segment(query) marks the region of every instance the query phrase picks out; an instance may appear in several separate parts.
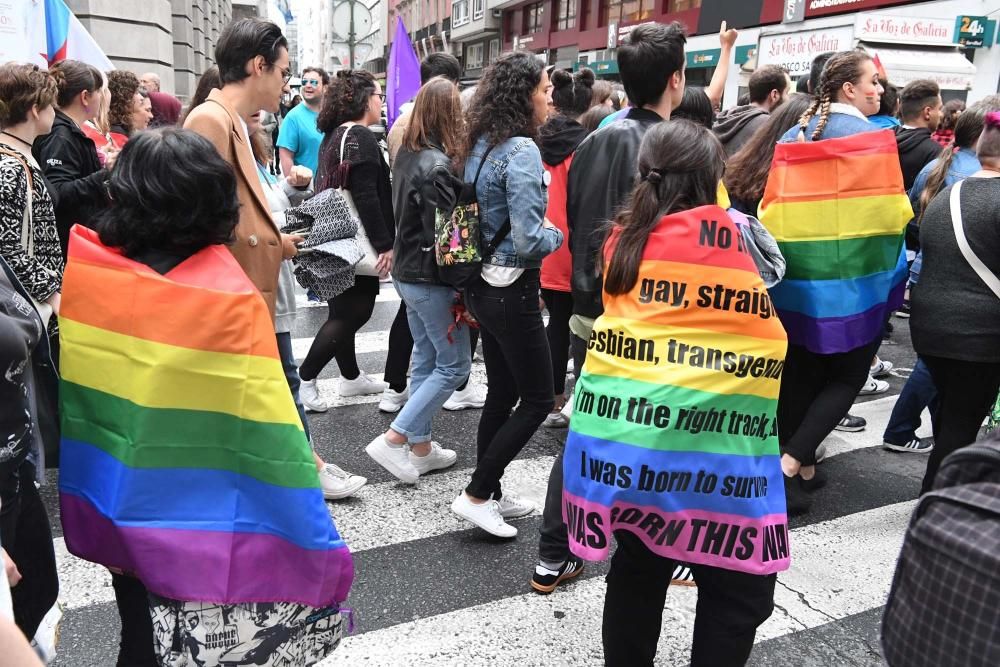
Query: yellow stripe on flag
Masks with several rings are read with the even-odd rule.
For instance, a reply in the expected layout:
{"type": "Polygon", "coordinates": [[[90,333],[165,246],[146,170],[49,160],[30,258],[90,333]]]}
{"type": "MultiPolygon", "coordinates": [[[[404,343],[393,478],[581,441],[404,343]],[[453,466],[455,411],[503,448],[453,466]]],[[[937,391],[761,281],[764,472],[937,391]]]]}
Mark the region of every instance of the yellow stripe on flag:
{"type": "Polygon", "coordinates": [[[776,399],[779,393],[780,377],[786,346],[784,340],[765,339],[722,333],[716,331],[668,326],[603,315],[595,323],[588,345],[586,371],[590,373],[727,395],[743,394],[776,399]],[[743,373],[743,377],[725,370],[731,364],[733,370],[743,373]],[[599,351],[602,333],[604,337],[604,351],[599,351]],[[766,370],[779,377],[765,377],[766,370]],[[766,356],[760,356],[762,350],[767,350],[766,356]]]}
{"type": "Polygon", "coordinates": [[[901,233],[913,215],[912,207],[905,194],[845,198],[801,202],[778,202],[761,208],[761,220],[777,241],[782,242],[834,240],[867,237],[901,233]]]}
{"type": "Polygon", "coordinates": [[[144,407],[183,409],[223,413],[258,422],[296,425],[300,424],[279,360],[265,357],[202,351],[150,341],[89,326],[70,319],[60,319],[61,375],[67,381],[125,399],[144,407]]]}

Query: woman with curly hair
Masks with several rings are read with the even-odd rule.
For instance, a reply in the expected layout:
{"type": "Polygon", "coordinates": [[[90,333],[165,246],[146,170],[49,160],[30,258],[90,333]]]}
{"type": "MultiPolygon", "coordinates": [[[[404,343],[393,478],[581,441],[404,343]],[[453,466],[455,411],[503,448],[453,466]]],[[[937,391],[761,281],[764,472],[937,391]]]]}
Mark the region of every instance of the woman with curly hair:
{"type": "Polygon", "coordinates": [[[513,538],[518,531],[504,520],[527,515],[534,509],[533,505],[501,490],[500,480],[508,466],[554,407],[552,365],[540,308],[540,268],[543,259],[562,245],[563,233],[545,218],[547,180],[535,138],[548,113],[549,78],[542,63],[531,53],[515,52],[498,59],[483,75],[466,117],[469,135],[465,182],[475,184],[483,246],[482,274],[466,291],[466,302],[480,325],[489,388],[477,433],[477,464],[470,483],[451,505],[453,512],[497,537],[513,538]]]}
{"type": "Polygon", "coordinates": [[[140,83],[138,78],[134,73],[124,70],[115,70],[107,74],[109,88],[111,97],[108,113],[111,135],[116,145],[120,148],[127,142],[134,129],[134,114],[139,96],[140,83]]]}
{"type": "Polygon", "coordinates": [[[329,317],[319,330],[299,371],[301,379],[300,397],[307,410],[325,412],[329,407],[319,395],[315,379],[330,360],[336,358],[341,374],[339,392],[343,397],[381,393],[388,385],[360,371],[355,353],[355,334],[371,317],[379,287],[379,278],[388,276],[391,272],[395,231],[389,168],[375,134],[367,127],[380,121],[383,96],[379,83],[366,71],[347,70],[339,72],[326,91],[317,126],[325,135],[320,147],[316,192],[332,187],[346,189],[350,194],[365,232],[378,257],[376,268],[380,275],[357,275],[353,286],[329,301],[329,317]]]}

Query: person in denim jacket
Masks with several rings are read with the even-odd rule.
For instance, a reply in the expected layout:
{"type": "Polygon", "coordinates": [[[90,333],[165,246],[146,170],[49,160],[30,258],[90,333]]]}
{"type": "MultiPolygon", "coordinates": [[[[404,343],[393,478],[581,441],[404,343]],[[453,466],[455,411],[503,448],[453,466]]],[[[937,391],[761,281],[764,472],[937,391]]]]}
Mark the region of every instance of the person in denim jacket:
{"type": "Polygon", "coordinates": [[[476,191],[484,247],[509,228],[491,256],[484,258],[481,277],[465,291],[468,307],[480,325],[489,389],[477,433],[477,465],[470,483],[452,504],[453,512],[498,537],[513,538],[518,531],[504,520],[530,514],[535,507],[510,493],[502,494],[500,480],[507,465],[515,458],[554,406],[551,360],[540,309],[540,270],[542,259],[563,244],[563,234],[546,219],[546,181],[540,153],[534,141],[539,126],[546,120],[550,85],[543,63],[529,53],[513,53],[501,58],[483,75],[467,115],[469,152],[465,166],[465,181],[472,182],[483,159],[487,161],[478,179],[476,191]]]}

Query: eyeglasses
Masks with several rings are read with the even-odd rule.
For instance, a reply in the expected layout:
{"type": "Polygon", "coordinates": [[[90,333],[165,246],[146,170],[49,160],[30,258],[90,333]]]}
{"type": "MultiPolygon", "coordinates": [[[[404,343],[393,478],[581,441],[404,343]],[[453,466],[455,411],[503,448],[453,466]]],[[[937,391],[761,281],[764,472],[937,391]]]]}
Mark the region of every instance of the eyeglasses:
{"type": "Polygon", "coordinates": [[[317,86],[320,84],[320,80],[316,79],[303,79],[301,84],[306,85],[317,86]]]}
{"type": "Polygon", "coordinates": [[[386,99],[386,94],[384,93],[373,93],[373,96],[378,96],[383,103],[386,99]]]}
{"type": "Polygon", "coordinates": [[[280,68],[274,64],[267,65],[273,69],[277,69],[281,72],[283,84],[287,84],[292,77],[292,73],[290,68],[280,68]]]}

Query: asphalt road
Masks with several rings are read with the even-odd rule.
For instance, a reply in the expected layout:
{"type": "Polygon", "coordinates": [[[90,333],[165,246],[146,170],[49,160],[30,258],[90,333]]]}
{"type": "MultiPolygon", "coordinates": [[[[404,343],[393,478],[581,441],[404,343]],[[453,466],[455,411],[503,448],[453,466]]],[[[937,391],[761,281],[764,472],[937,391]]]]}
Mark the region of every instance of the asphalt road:
{"type": "MultiPolygon", "coordinates": [[[[335,362],[319,378],[322,393],[339,404],[326,414],[310,416],[315,445],[322,457],[370,480],[357,497],[327,505],[355,556],[357,576],[348,604],[356,613],[356,630],[323,665],[595,665],[601,662],[600,624],[606,564],[588,565],[582,576],[549,596],[535,595],[527,585],[536,560],[538,514],[514,521],[520,532],[516,539],[502,542],[468,526],[449,512],[450,502],[466,482],[474,464],[478,411],[444,412],[435,419],[435,439],[460,453],[455,468],[428,476],[415,488],[402,485],[366,456],[364,446],[389,425],[392,417],[376,411],[376,397],[351,402],[335,401],[335,362]]],[[[857,434],[835,433],[828,440],[829,459],[823,464],[830,480],[807,516],[791,520],[792,568],[779,576],[775,612],[761,628],[750,664],[763,666],[880,665],[878,626],[902,537],[917,494],[926,456],[888,452],[881,447],[881,435],[894,401],[914,361],[906,320],[894,319],[895,332],[880,354],[895,364],[887,394],[859,399],[853,412],[869,419],[869,429],[857,434]]],[[[109,578],[102,569],[69,556],[62,542],[54,475],[43,491],[56,538],[65,610],[58,665],[69,667],[109,667],[116,663],[118,620],[109,578]]],[[[541,504],[549,469],[565,438],[565,430],[540,429],[506,474],[509,487],[541,504]]],[[[697,589],[676,587],[669,592],[657,662],[663,665],[686,665],[697,589]]],[[[384,365],[388,329],[400,303],[389,285],[384,285],[375,313],[358,340],[362,370],[380,376],[384,365]]],[[[294,334],[300,358],[326,315],[326,306],[301,308],[294,334]]],[[[481,362],[474,369],[474,378],[484,378],[481,362]]]]}

